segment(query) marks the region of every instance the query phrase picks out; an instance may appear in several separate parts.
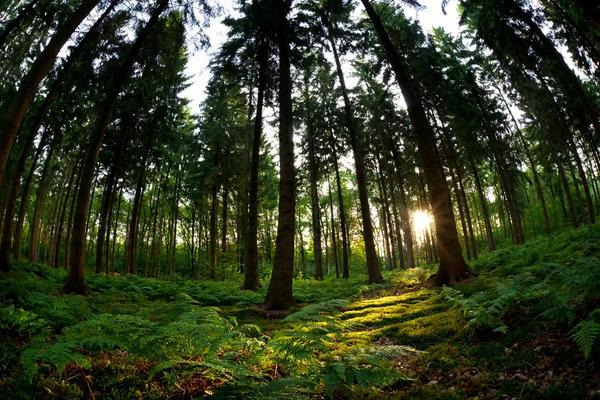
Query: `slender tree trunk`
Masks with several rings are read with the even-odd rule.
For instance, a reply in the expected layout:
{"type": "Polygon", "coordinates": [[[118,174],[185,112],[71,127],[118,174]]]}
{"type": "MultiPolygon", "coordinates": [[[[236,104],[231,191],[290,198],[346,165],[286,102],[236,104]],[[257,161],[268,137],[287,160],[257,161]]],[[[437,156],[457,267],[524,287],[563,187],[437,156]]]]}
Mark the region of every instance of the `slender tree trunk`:
{"type": "MultiPolygon", "coordinates": [[[[70,182],[65,195],[63,204],[61,207],[60,215],[55,235],[55,241],[54,252],[53,256],[52,267],[59,268],[60,264],[60,248],[62,240],[62,234],[65,216],[67,212],[67,208],[71,197],[71,192],[77,183],[76,179],[78,171],[80,170],[79,165],[75,165],[72,170],[71,175],[69,182],[70,182]]],[[[68,258],[66,252],[65,254],[65,258],[68,258]]]]}
{"type": "Polygon", "coordinates": [[[440,264],[436,277],[436,284],[441,285],[458,281],[474,274],[463,258],[458,238],[450,197],[435,146],[434,134],[428,121],[421,101],[411,82],[409,74],[391,41],[379,17],[368,0],[361,0],[373,24],[386,52],[401,89],[415,133],[419,153],[422,160],[431,202],[435,224],[440,260],[440,264]]]}
{"type": "Polygon", "coordinates": [[[264,38],[259,51],[259,76],[256,111],[252,144],[252,149],[249,186],[248,217],[248,239],[245,246],[246,255],[244,273],[244,279],[243,288],[247,290],[255,290],[261,287],[258,271],[258,196],[259,180],[260,158],[260,149],[262,126],[262,118],[264,98],[266,82],[267,78],[266,73],[268,58],[268,46],[264,38]]]}
{"type": "MultiPolygon", "coordinates": [[[[210,227],[210,280],[216,280],[216,270],[217,226],[217,202],[218,182],[220,178],[215,176],[211,191],[211,196],[210,227]]],[[[219,166],[220,143],[217,142],[215,152],[213,166],[216,170],[219,166]]]]}
{"type": "Polygon", "coordinates": [[[280,127],[279,136],[280,170],[278,217],[278,223],[275,256],[272,275],[265,302],[265,308],[269,310],[282,310],[289,309],[294,303],[292,292],[293,276],[295,218],[296,214],[296,190],[294,158],[293,127],[292,82],[290,67],[290,47],[288,34],[287,17],[289,10],[288,1],[280,0],[277,3],[277,35],[279,46],[279,111],[280,127]]]}
{"type": "Polygon", "coordinates": [[[177,251],[177,232],[178,224],[179,206],[179,202],[181,181],[180,174],[178,174],[176,180],[176,191],[174,199],[174,208],[172,213],[174,221],[173,226],[173,235],[171,249],[171,263],[169,266],[170,275],[172,278],[175,274],[175,267],[177,251]]]}
{"type": "Polygon", "coordinates": [[[126,257],[126,272],[130,274],[137,275],[137,240],[140,215],[144,193],[144,187],[146,166],[148,150],[145,155],[140,168],[132,210],[131,214],[130,225],[128,240],[128,247],[126,257]]]}
{"type": "Polygon", "coordinates": [[[8,158],[18,132],[24,117],[38,89],[40,83],[46,76],[48,72],[54,63],[59,52],[64,45],[78,26],[99,2],[101,0],[84,0],[76,11],[69,18],[64,24],[58,27],[49,43],[39,55],[34,62],[29,70],[20,83],[18,92],[14,95],[3,117],[3,121],[0,127],[0,183],[2,183],[8,158]]]}
{"type": "Polygon", "coordinates": [[[109,273],[114,273],[115,269],[115,261],[116,251],[118,244],[117,230],[118,228],[120,218],[121,204],[123,196],[123,186],[121,186],[118,196],[117,209],[114,217],[115,221],[113,227],[113,237],[111,253],[110,258],[110,263],[108,269],[109,273]]]}
{"type": "Polygon", "coordinates": [[[47,196],[49,189],[48,175],[51,171],[51,163],[54,153],[54,151],[60,139],[61,124],[58,124],[53,136],[54,137],[49,149],[38,185],[35,207],[29,234],[29,241],[28,260],[31,262],[39,262],[39,254],[40,236],[41,222],[45,207],[47,196]]]}
{"type": "Polygon", "coordinates": [[[350,248],[347,224],[346,211],[344,203],[343,194],[339,169],[337,153],[335,147],[335,138],[333,138],[332,149],[332,153],[334,164],[334,168],[336,179],[336,185],[338,197],[338,204],[340,216],[340,229],[342,232],[342,279],[349,279],[349,246],[350,248]]]}
{"type": "Polygon", "coordinates": [[[363,237],[365,246],[367,269],[369,280],[369,284],[383,282],[383,278],[381,274],[379,262],[375,247],[372,222],[370,212],[367,183],[363,157],[359,142],[358,134],[352,108],[348,94],[342,69],[335,41],[332,35],[331,29],[329,29],[329,41],[331,45],[344,102],[344,106],[352,150],[354,157],[356,175],[360,204],[360,208],[363,226],[363,237]]]}
{"type": "Polygon", "coordinates": [[[221,240],[221,252],[223,257],[222,264],[223,274],[223,279],[227,279],[227,263],[225,262],[225,258],[227,250],[227,239],[228,211],[229,184],[229,179],[225,176],[225,181],[223,187],[222,217],[221,220],[222,225],[221,240]]]}
{"type": "MultiPolygon", "coordinates": [[[[0,271],[9,272],[11,268],[10,259],[10,250],[16,206],[21,179],[24,173],[29,153],[34,143],[37,132],[32,132],[28,137],[21,152],[11,183],[7,198],[7,202],[5,210],[4,223],[2,227],[2,237],[0,243],[0,271]]],[[[48,127],[42,136],[40,143],[40,149],[43,147],[49,133],[48,127]]],[[[35,156],[31,167],[34,171],[37,160],[35,156]]],[[[22,204],[25,198],[22,197],[22,204]]]]}
{"type": "MultiPolygon", "coordinates": [[[[398,251],[399,265],[400,269],[404,269],[407,267],[406,263],[404,259],[404,255],[402,239],[402,225],[400,221],[397,202],[395,184],[394,186],[393,181],[390,186],[390,190],[392,206],[394,221],[395,226],[397,235],[397,245],[398,251]]],[[[414,255],[413,257],[413,267],[414,265],[414,255]]]]}
{"type": "Polygon", "coordinates": [[[115,153],[115,154],[110,172],[106,182],[100,213],[99,222],[98,235],[96,243],[95,272],[97,273],[106,272],[104,269],[104,247],[107,229],[107,224],[110,205],[113,197],[113,189],[115,185],[115,181],[118,171],[118,164],[121,158],[121,154],[115,153]]]}
{"type": "Polygon", "coordinates": [[[340,279],[339,268],[339,261],[337,252],[338,252],[336,231],[335,230],[335,220],[333,208],[333,197],[331,188],[331,184],[329,178],[329,173],[327,177],[329,201],[331,220],[331,231],[333,256],[335,261],[336,274],[336,278],[340,279]]]}
{"type": "MultiPolygon", "coordinates": [[[[323,280],[322,252],[321,235],[319,196],[317,187],[318,181],[318,169],[315,151],[315,135],[312,116],[309,116],[306,121],[307,125],[308,139],[308,157],[310,174],[311,208],[313,235],[315,267],[315,280],[323,280]]],[[[305,97],[305,101],[310,105],[310,97],[308,91],[309,79],[307,71],[305,81],[306,90],[305,97]]]]}
{"type": "Polygon", "coordinates": [[[78,190],[80,179],[82,171],[82,165],[78,165],[78,169],[77,176],[75,182],[74,193],[71,197],[71,201],[69,207],[69,216],[67,222],[67,229],[65,239],[65,248],[64,267],[68,271],[70,262],[69,256],[70,252],[70,241],[72,230],[72,221],[74,217],[74,212],[76,200],[76,194],[78,190]]]}

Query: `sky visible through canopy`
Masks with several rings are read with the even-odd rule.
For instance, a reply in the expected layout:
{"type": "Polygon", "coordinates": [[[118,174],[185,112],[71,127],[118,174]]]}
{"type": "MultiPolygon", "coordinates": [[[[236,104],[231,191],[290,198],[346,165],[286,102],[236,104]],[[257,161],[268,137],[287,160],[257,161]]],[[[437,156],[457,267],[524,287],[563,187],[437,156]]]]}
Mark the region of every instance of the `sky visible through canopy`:
{"type": "MultiPolygon", "coordinates": [[[[211,72],[208,67],[213,54],[217,51],[226,39],[227,29],[222,23],[223,19],[229,16],[237,16],[235,0],[218,1],[223,10],[222,14],[217,18],[211,21],[210,27],[205,30],[210,40],[210,49],[193,51],[193,46],[189,46],[190,54],[187,70],[191,86],[182,94],[190,100],[190,106],[196,115],[199,111],[201,102],[205,99],[205,89],[211,76],[211,72]]],[[[419,21],[425,33],[431,32],[432,28],[441,27],[454,35],[459,34],[458,16],[456,3],[451,2],[447,8],[447,15],[442,14],[441,0],[425,0],[421,2],[426,8],[418,11],[408,7],[404,8],[407,15],[419,21]]],[[[351,88],[357,82],[348,75],[348,83],[351,88]]],[[[359,5],[357,9],[361,14],[364,9],[359,5]]],[[[360,14],[356,16],[360,18],[360,14]]]]}

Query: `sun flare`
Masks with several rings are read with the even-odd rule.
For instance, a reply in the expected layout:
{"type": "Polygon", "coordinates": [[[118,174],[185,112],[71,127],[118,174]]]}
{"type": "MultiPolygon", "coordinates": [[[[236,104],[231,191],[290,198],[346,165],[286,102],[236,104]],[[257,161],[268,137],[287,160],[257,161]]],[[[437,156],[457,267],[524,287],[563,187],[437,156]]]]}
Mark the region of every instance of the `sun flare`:
{"type": "Polygon", "coordinates": [[[426,231],[430,228],[432,221],[432,216],[428,213],[421,210],[417,210],[412,213],[412,218],[413,232],[417,238],[422,238],[425,234],[426,231]]]}

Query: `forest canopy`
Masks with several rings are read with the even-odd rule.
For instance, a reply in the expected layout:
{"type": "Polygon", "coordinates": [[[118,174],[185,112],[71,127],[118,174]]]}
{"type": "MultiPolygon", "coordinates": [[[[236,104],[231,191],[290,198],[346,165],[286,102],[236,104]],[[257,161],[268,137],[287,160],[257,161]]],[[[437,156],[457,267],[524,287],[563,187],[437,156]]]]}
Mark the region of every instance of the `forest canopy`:
{"type": "MultiPolygon", "coordinates": [[[[73,349],[86,348],[83,320],[67,318],[54,327],[50,318],[35,326],[37,305],[17,288],[87,305],[87,321],[107,342],[88,346],[131,351],[157,363],[148,379],[187,362],[201,353],[160,354],[107,330],[111,320],[125,321],[137,313],[114,316],[96,300],[128,282],[139,289],[140,313],[152,314],[155,300],[173,308],[173,319],[129,321],[159,342],[173,330],[200,340],[211,319],[219,326],[213,341],[248,350],[231,338],[256,339],[269,369],[290,361],[272,356],[294,338],[294,324],[306,327],[324,358],[331,344],[353,329],[347,322],[359,306],[347,298],[384,292],[391,297],[395,287],[426,285],[425,308],[453,304],[472,317],[470,325],[505,334],[510,325],[503,318],[511,302],[527,304],[538,297],[510,297],[507,293],[529,290],[547,295],[573,283],[586,273],[576,254],[597,259],[591,237],[596,237],[596,214],[600,212],[600,6],[589,0],[231,0],[230,5],[211,0],[2,0],[0,6],[0,284],[3,307],[0,329],[15,337],[59,334],[52,345],[64,344],[65,362],[49,362],[57,371],[86,358],[73,349]],[[247,332],[212,307],[221,305],[262,311],[268,317],[293,310],[273,337],[247,332]],[[456,34],[439,27],[424,29],[418,15],[427,7],[458,15],[456,34]],[[208,77],[200,105],[185,97],[201,67],[193,62],[207,56],[208,77]],[[553,248],[570,272],[550,264],[547,280],[539,270],[542,257],[535,246],[553,248]],[[515,271],[508,260],[520,251],[534,255],[515,271]],[[497,290],[502,304],[491,305],[488,290],[497,290]],[[564,250],[565,234],[581,246],[564,250]],[[224,36],[215,38],[213,26],[220,26],[224,36]],[[510,280],[528,270],[523,282],[510,280]]],[[[567,329],[587,358],[600,331],[596,317],[598,266],[592,260],[585,295],[571,294],[540,312],[567,329]]],[[[363,386],[359,372],[364,358],[385,377],[386,361],[411,357],[423,349],[413,343],[401,343],[385,352],[338,354],[349,375],[336,371],[327,382],[314,377],[311,362],[291,367],[286,376],[308,377],[330,397],[341,382],[363,386]]],[[[194,364],[194,371],[214,371],[203,395],[239,376],[256,383],[264,365],[225,360],[217,347],[206,350],[206,365],[194,364]]],[[[40,374],[32,346],[22,354],[30,379],[40,374]]],[[[165,380],[181,378],[173,371],[165,380]]]]}

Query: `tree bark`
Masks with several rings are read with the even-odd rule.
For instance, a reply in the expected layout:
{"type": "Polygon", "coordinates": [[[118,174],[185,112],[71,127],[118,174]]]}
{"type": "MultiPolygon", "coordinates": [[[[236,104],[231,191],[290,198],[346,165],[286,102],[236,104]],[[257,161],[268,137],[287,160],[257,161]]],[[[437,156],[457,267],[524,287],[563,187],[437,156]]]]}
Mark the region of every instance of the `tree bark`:
{"type": "Polygon", "coordinates": [[[360,208],[363,225],[363,236],[365,247],[368,277],[368,284],[383,282],[378,257],[376,252],[373,234],[373,227],[370,212],[367,183],[363,157],[359,142],[354,116],[347,89],[335,41],[332,35],[331,29],[329,26],[328,38],[331,45],[342,93],[351,147],[353,152],[358,190],[359,194],[360,208]]]}
{"type": "Polygon", "coordinates": [[[333,252],[333,256],[335,261],[336,273],[336,278],[340,279],[339,268],[339,264],[337,242],[337,237],[335,229],[335,220],[333,208],[333,197],[331,187],[331,185],[328,174],[327,181],[328,185],[329,201],[331,220],[331,232],[333,252]]]}
{"type": "MultiPolygon", "coordinates": [[[[312,120],[313,116],[309,115],[306,121],[307,126],[308,158],[310,174],[311,213],[312,219],[314,249],[315,271],[315,280],[323,280],[322,250],[321,235],[319,196],[317,185],[318,183],[318,169],[315,151],[315,138],[314,125],[312,120]]],[[[309,73],[306,71],[305,82],[305,91],[304,100],[307,104],[308,109],[312,111],[310,104],[310,96],[308,91],[309,87],[309,73]]]]}
{"type": "MultiPolygon", "coordinates": [[[[218,182],[221,177],[214,176],[213,178],[214,182],[212,183],[211,196],[210,227],[210,280],[216,280],[216,263],[217,241],[217,194],[219,185],[218,182]]],[[[219,166],[220,143],[217,142],[215,152],[213,166],[216,170],[219,166]]]]}
{"type": "Polygon", "coordinates": [[[253,135],[249,185],[248,218],[247,228],[248,230],[248,239],[245,246],[246,256],[244,270],[244,279],[243,288],[247,290],[256,290],[261,287],[258,271],[258,191],[259,185],[260,151],[264,99],[267,77],[268,49],[266,39],[263,39],[259,51],[259,79],[257,91],[257,101],[253,135]]]}
{"type": "Polygon", "coordinates": [[[279,115],[280,125],[279,136],[280,170],[278,217],[278,222],[275,255],[272,274],[265,302],[265,309],[270,310],[285,310],[290,308],[294,303],[292,291],[293,281],[294,241],[296,206],[296,188],[294,158],[293,125],[292,84],[290,61],[290,47],[287,22],[287,15],[289,11],[289,3],[284,0],[279,0],[276,7],[277,17],[277,36],[279,47],[279,115]]]}

